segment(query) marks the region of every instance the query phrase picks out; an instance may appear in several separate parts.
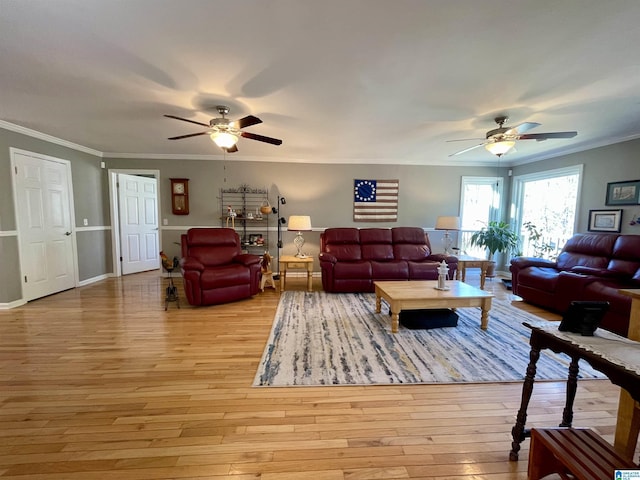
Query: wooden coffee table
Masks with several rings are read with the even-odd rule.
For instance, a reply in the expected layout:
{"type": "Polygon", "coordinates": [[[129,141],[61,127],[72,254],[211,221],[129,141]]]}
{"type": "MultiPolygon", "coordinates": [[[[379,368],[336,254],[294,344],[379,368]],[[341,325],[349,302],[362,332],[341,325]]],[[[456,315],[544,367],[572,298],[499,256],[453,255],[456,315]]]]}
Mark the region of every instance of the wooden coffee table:
{"type": "Polygon", "coordinates": [[[467,307],[480,307],[482,311],[480,322],[481,328],[486,330],[488,326],[488,315],[491,305],[493,294],[474,287],[459,281],[448,281],[446,285],[450,290],[436,290],[437,281],[374,281],[376,297],[376,313],[381,313],[381,300],[383,299],[389,304],[391,311],[391,325],[393,333],[397,333],[399,324],[399,314],[401,310],[433,309],[467,307]]]}

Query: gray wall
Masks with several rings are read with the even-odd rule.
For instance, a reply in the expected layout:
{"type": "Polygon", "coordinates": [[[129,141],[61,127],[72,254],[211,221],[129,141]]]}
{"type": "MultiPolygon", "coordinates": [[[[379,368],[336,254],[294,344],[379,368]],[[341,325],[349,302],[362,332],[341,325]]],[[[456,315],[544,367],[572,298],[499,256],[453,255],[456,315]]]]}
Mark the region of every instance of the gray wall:
{"type": "MultiPolygon", "coordinates": [[[[319,233],[328,227],[345,226],[416,226],[432,228],[438,215],[458,215],[460,196],[460,180],[462,175],[495,176],[498,171],[495,167],[466,167],[371,165],[347,165],[245,162],[240,160],[212,161],[117,159],[106,159],[109,169],[141,169],[156,168],[160,169],[161,219],[168,219],[169,226],[162,229],[162,248],[168,256],[179,255],[179,234],[191,226],[221,226],[220,190],[247,184],[252,187],[269,189],[269,202],[275,206],[279,195],[285,197],[287,203],[280,208],[280,214],[286,218],[292,215],[310,215],[314,231],[303,234],[306,241],[304,251],[316,257],[319,250],[319,233]],[[400,179],[398,222],[373,223],[353,222],[353,182],[355,178],[400,179]],[[189,178],[190,212],[188,216],[171,214],[170,195],[170,177],[189,178]]],[[[295,232],[288,232],[284,226],[282,254],[294,254],[296,250],[292,243],[295,232]]],[[[271,256],[276,256],[276,215],[271,215],[269,240],[271,256]]],[[[440,248],[440,232],[432,232],[433,249],[440,248]]]]}
{"type": "MultiPolygon", "coordinates": [[[[3,266],[0,276],[0,305],[21,299],[15,215],[11,187],[9,146],[71,161],[72,168],[80,281],[88,281],[112,273],[111,245],[108,191],[108,169],[156,169],[160,171],[160,220],[167,219],[169,225],[161,228],[161,246],[169,256],[179,255],[179,235],[192,226],[221,226],[219,194],[221,188],[232,188],[245,184],[268,189],[270,201],[274,206],[278,195],[286,197],[287,203],[281,207],[281,215],[306,214],[311,216],[314,231],[305,234],[306,243],[304,250],[316,258],[319,247],[319,234],[325,227],[342,226],[417,226],[432,228],[438,215],[458,215],[460,196],[460,180],[462,176],[503,176],[508,190],[509,182],[505,168],[486,167],[367,165],[351,165],[243,162],[240,156],[230,155],[226,161],[202,160],[130,159],[104,158],[0,128],[0,260],[3,266]],[[352,218],[352,190],[354,178],[400,179],[399,220],[394,223],[353,223],[352,218]],[[190,178],[190,216],[175,216],[170,213],[170,177],[190,178]],[[82,228],[83,218],[89,219],[89,228],[82,228]],[[106,169],[101,168],[100,161],[105,161],[106,169]]],[[[640,139],[589,151],[515,167],[512,174],[517,175],[584,163],[584,173],[578,231],[587,231],[588,209],[612,208],[604,205],[607,182],[640,179],[640,167],[636,154],[640,150],[640,139]]],[[[623,233],[640,233],[640,227],[628,225],[629,217],[639,209],[624,206],[623,233]]],[[[284,230],[284,254],[296,253],[292,241],[295,233],[284,230]]],[[[270,252],[275,256],[275,221],[270,219],[270,252]]],[[[440,232],[431,232],[433,250],[440,249],[440,232]]]]}

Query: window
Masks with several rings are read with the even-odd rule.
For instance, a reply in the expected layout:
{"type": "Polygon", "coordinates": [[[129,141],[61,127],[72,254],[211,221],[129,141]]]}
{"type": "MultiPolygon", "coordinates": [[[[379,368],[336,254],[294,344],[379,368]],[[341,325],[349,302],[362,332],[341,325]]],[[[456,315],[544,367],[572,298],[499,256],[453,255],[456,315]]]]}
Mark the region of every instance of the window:
{"type": "Polygon", "coordinates": [[[499,177],[471,177],[463,176],[461,187],[461,237],[460,244],[461,252],[477,257],[486,258],[486,252],[482,249],[470,246],[470,238],[473,233],[488,225],[489,221],[496,221],[501,219],[501,203],[503,188],[503,179],[499,177]]]}
{"type": "Polygon", "coordinates": [[[577,215],[578,203],[582,173],[582,165],[569,167],[513,177],[513,189],[511,218],[516,226],[516,231],[520,232],[522,243],[520,253],[526,256],[533,256],[547,258],[555,258],[566,242],[574,233],[577,215]],[[536,240],[532,239],[526,224],[534,225],[541,237],[536,240]]]}

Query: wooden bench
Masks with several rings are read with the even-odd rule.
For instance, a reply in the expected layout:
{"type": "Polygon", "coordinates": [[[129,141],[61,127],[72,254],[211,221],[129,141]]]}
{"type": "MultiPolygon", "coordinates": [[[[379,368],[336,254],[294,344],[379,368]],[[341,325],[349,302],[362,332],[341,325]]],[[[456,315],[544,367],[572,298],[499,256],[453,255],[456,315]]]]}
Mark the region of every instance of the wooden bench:
{"type": "Polygon", "coordinates": [[[588,429],[558,428],[532,428],[528,468],[529,480],[538,480],[552,473],[556,473],[564,479],[569,478],[581,480],[595,480],[614,479],[614,470],[625,469],[635,469],[639,467],[623,457],[608,443],[592,430],[588,429]],[[567,478],[567,473],[574,476],[567,478]]]}

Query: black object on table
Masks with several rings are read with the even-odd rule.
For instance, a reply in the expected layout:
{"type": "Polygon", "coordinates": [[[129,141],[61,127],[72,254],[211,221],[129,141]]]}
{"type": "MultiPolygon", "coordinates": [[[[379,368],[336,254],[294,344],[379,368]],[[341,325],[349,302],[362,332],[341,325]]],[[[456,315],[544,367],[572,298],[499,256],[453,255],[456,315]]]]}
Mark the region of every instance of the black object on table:
{"type": "MultiPolygon", "coordinates": [[[[542,349],[549,349],[557,353],[566,353],[571,359],[568,374],[565,406],[560,427],[571,427],[573,418],[573,405],[577,389],[577,378],[579,371],[578,361],[583,358],[595,369],[605,374],[612,383],[625,389],[636,401],[640,401],[640,375],[633,371],[577,344],[559,337],[551,332],[524,322],[524,325],[532,330],[530,341],[530,361],[527,368],[522,393],[521,404],[516,419],[516,423],[512,429],[512,448],[509,455],[510,460],[517,461],[521,442],[526,438],[530,436],[530,432],[525,430],[528,405],[532,394],[537,362],[542,349]]],[[[640,354],[640,343],[628,341],[636,347],[640,354]]],[[[583,337],[577,334],[576,339],[583,339],[586,343],[590,337],[583,337]]],[[[611,340],[611,345],[616,345],[616,340],[611,340]]]]}

